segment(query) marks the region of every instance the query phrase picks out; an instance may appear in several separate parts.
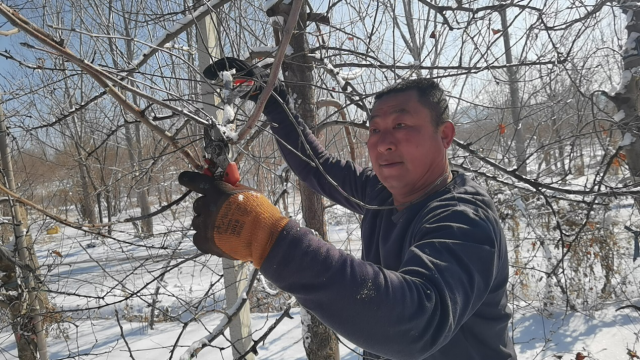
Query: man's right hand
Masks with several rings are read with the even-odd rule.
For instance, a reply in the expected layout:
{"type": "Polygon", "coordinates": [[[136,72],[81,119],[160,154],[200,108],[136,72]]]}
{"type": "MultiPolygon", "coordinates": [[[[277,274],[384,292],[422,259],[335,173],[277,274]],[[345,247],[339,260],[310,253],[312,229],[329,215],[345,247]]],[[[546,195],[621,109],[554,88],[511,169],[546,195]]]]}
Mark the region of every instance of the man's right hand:
{"type": "Polygon", "coordinates": [[[232,186],[224,182],[215,180],[209,176],[195,172],[185,171],[179,175],[178,180],[180,184],[202,195],[193,204],[194,217],[192,222],[192,226],[196,232],[193,237],[194,245],[202,252],[230,259],[246,261],[252,261],[255,267],[259,268],[282,230],[289,221],[288,217],[282,216],[278,208],[271,204],[267,198],[254,189],[239,184],[232,186]]]}
{"type": "MultiPolygon", "coordinates": [[[[220,80],[222,72],[227,71],[235,70],[235,77],[241,79],[253,80],[254,84],[251,90],[240,96],[253,102],[257,102],[260,95],[266,85],[270,74],[267,70],[259,66],[250,64],[243,60],[231,57],[225,57],[215,61],[215,62],[204,69],[203,74],[205,78],[212,81],[220,80]]],[[[276,99],[272,94],[265,105],[265,110],[272,106],[282,103],[287,104],[288,100],[288,95],[284,86],[278,79],[272,92],[281,100],[276,99]]]]}

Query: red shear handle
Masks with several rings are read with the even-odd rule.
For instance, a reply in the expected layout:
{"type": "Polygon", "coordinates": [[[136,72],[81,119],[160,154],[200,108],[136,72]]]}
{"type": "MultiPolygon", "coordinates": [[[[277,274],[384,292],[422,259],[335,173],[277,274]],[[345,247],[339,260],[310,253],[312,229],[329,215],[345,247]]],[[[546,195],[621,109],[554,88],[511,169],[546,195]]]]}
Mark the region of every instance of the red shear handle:
{"type": "MultiPolygon", "coordinates": [[[[240,181],[240,177],[238,168],[235,162],[230,162],[225,170],[222,180],[230,185],[234,186],[240,181]]],[[[209,167],[208,167],[203,170],[203,174],[213,177],[213,174],[209,167]]],[[[211,160],[205,158],[204,162],[208,165],[211,165],[211,160]]]]}
{"type": "Polygon", "coordinates": [[[240,180],[240,175],[238,169],[238,168],[235,162],[230,162],[227,166],[227,167],[224,173],[223,181],[233,186],[235,186],[240,180]]]}

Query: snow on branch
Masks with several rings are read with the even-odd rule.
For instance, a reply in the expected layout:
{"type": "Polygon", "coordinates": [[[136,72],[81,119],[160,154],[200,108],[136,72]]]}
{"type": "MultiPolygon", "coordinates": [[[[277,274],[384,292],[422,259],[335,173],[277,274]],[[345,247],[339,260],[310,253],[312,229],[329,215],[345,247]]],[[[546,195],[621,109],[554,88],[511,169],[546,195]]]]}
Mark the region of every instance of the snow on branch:
{"type": "Polygon", "coordinates": [[[176,38],[182,33],[210,14],[213,10],[217,9],[230,2],[232,0],[212,0],[202,5],[194,12],[177,21],[170,29],[156,40],[149,49],[144,52],[139,58],[134,61],[129,71],[132,71],[138,68],[147,61],[161,48],[168,44],[176,38]]]}
{"type": "Polygon", "coordinates": [[[0,31],[0,36],[8,36],[13,35],[19,33],[20,30],[17,28],[15,28],[10,30],[4,31],[0,31]]]}
{"type": "MultiPolygon", "coordinates": [[[[248,61],[259,59],[263,59],[255,66],[263,66],[269,63],[273,62],[274,53],[279,49],[275,46],[260,46],[256,47],[250,48],[250,50],[242,55],[242,58],[248,61]]],[[[288,45],[284,54],[288,56],[293,54],[293,48],[289,45],[288,45]]]]}
{"type": "Polygon", "coordinates": [[[621,147],[625,146],[629,146],[635,142],[636,140],[636,139],[632,134],[627,132],[624,136],[622,141],[620,142],[619,146],[621,147]]]}

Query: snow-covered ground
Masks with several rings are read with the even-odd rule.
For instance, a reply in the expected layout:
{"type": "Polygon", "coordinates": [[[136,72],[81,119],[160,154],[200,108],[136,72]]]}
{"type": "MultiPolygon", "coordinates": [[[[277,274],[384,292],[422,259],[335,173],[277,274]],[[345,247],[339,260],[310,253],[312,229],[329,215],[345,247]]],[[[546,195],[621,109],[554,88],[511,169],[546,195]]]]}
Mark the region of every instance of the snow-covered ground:
{"type": "MultiPolygon", "coordinates": [[[[66,227],[58,235],[46,235],[42,230],[49,226],[36,223],[32,226],[43,274],[49,287],[51,300],[64,314],[64,321],[52,329],[49,337],[50,359],[101,359],[178,359],[193,342],[207,335],[223,318],[224,297],[220,259],[208,256],[193,257],[197,254],[190,241],[191,232],[186,230],[191,218],[183,211],[177,220],[156,218],[156,237],[142,240],[131,235],[136,232],[130,224],[119,224],[114,230],[113,239],[100,239],[66,227]],[[151,300],[159,283],[159,308],[163,309],[172,317],[160,319],[152,331],[147,324],[151,300]],[[205,311],[185,328],[178,319],[184,322],[205,311]],[[116,318],[116,310],[122,327],[121,331],[116,318]]],[[[567,313],[562,309],[541,314],[536,303],[521,301],[513,303],[514,313],[513,334],[520,360],[554,359],[561,355],[565,360],[574,358],[579,351],[590,359],[611,360],[628,360],[627,349],[639,349],[640,314],[632,309],[616,311],[617,307],[633,303],[633,299],[624,302],[605,305],[603,309],[588,314],[567,313]]],[[[290,312],[294,319],[284,319],[258,349],[260,359],[304,359],[299,309],[295,308],[290,312]]],[[[359,256],[360,242],[356,217],[335,208],[328,216],[330,240],[337,246],[359,256]]],[[[200,353],[197,358],[216,359],[232,359],[229,343],[222,336],[200,353]]],[[[252,313],[253,338],[257,339],[281,313],[252,313]]],[[[0,348],[7,359],[17,356],[11,328],[5,326],[0,334],[0,348]]],[[[357,359],[358,355],[352,351],[355,347],[344,339],[340,352],[343,359],[357,359]]]]}
{"type": "MultiPolygon", "coordinates": [[[[555,359],[553,355],[563,355],[565,360],[574,359],[577,352],[581,352],[591,359],[610,360],[628,360],[627,349],[636,349],[640,318],[633,310],[614,311],[613,305],[591,317],[581,314],[564,315],[561,310],[547,317],[531,312],[518,313],[514,323],[514,332],[519,359],[523,360],[544,359],[555,359]]],[[[123,340],[116,319],[106,319],[80,322],[68,341],[61,339],[50,339],[51,359],[67,358],[72,355],[86,353],[99,354],[96,359],[131,359],[123,340]]],[[[172,348],[182,328],[178,323],[161,323],[153,331],[139,323],[122,321],[123,329],[134,356],[139,359],[168,359],[172,348]]],[[[299,309],[295,309],[290,312],[294,319],[285,319],[259,348],[258,359],[306,359],[301,337],[299,309]]],[[[182,354],[193,341],[202,337],[221,320],[222,315],[217,314],[203,317],[200,324],[190,326],[182,336],[175,358],[182,354]]],[[[252,314],[252,324],[257,339],[280,314],[252,314]]],[[[206,348],[197,357],[205,359],[232,359],[230,349],[206,348]]],[[[358,359],[351,344],[345,341],[346,345],[341,346],[341,359],[358,359]]],[[[3,344],[4,351],[14,353],[15,348],[9,334],[5,334],[3,344]]],[[[228,347],[229,343],[219,338],[213,346],[228,347]]]]}

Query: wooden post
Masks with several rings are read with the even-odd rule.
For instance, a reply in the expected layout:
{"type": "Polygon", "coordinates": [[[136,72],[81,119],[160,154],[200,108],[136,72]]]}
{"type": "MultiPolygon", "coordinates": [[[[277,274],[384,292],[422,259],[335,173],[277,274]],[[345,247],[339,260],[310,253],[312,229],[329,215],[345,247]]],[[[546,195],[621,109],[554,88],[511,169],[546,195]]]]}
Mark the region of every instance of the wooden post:
{"type": "MultiPolygon", "coordinates": [[[[197,23],[198,61],[200,73],[213,61],[221,57],[221,53],[217,39],[216,23],[212,15],[197,23]]],[[[225,290],[227,308],[235,304],[242,291],[247,285],[247,265],[236,261],[222,259],[225,290]]],[[[250,308],[248,301],[238,315],[231,323],[229,327],[230,337],[233,347],[233,358],[238,357],[248,351],[252,344],[251,333],[250,308]]],[[[201,92],[204,112],[216,119],[221,119],[222,115],[214,105],[221,100],[215,97],[211,88],[204,85],[201,92]]],[[[251,353],[244,358],[253,360],[255,356],[251,353]]]]}

